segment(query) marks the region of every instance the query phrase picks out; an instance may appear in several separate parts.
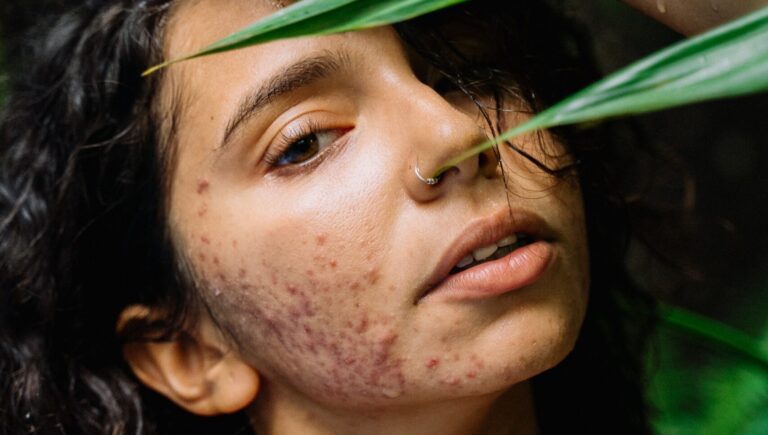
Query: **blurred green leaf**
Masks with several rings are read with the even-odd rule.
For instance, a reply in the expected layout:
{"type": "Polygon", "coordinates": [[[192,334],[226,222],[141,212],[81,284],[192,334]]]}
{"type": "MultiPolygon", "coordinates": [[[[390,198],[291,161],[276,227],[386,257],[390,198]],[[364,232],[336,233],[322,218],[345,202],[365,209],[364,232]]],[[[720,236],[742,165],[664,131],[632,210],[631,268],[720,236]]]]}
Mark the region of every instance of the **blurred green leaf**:
{"type": "Polygon", "coordinates": [[[768,90],[768,8],[763,8],[741,19],[725,25],[692,39],[681,42],[643,59],[613,74],[556,104],[524,123],[451,159],[439,168],[432,176],[436,177],[462,161],[519,135],[536,130],[571,124],[599,121],[608,118],[655,111],[707,100],[751,94],[768,90]]]}
{"type": "MultiPolygon", "coordinates": [[[[690,328],[678,326],[679,321],[674,319],[662,324],[669,327],[660,329],[655,341],[655,353],[649,362],[649,372],[653,374],[648,396],[657,410],[654,420],[655,433],[666,435],[686,434],[715,435],[725,434],[744,435],[768,435],[768,377],[763,365],[750,358],[744,358],[745,354],[741,352],[735,353],[730,346],[711,346],[724,340],[707,338],[703,341],[691,340],[690,329],[712,329],[700,325],[690,328]],[[730,352],[718,352],[724,349],[730,352]]],[[[764,350],[768,348],[768,325],[763,330],[761,340],[751,339],[751,345],[764,350]]],[[[693,322],[685,320],[681,323],[709,323],[713,321],[694,314],[693,322]]],[[[681,310],[674,307],[672,317],[689,318],[691,313],[680,314],[681,310]]],[[[719,329],[725,325],[719,325],[713,329],[719,329]]]]}
{"type": "Polygon", "coordinates": [[[756,339],[736,329],[715,320],[678,307],[662,306],[660,310],[661,319],[669,326],[677,328],[700,337],[712,343],[736,352],[741,356],[761,366],[764,370],[768,371],[768,349],[756,339]]]}
{"type": "Polygon", "coordinates": [[[311,35],[325,35],[374,27],[402,21],[468,0],[303,0],[285,8],[227,37],[212,44],[198,52],[178,59],[174,59],[153,67],[144,72],[145,76],[157,70],[174,63],[212,54],[241,48],[279,39],[311,35]]]}

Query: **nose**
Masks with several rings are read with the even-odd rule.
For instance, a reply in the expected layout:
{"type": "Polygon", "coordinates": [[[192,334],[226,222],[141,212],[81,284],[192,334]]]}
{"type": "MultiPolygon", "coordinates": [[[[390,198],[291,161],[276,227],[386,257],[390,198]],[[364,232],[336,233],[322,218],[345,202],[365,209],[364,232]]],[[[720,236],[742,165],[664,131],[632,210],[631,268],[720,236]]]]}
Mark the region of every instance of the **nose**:
{"type": "Polygon", "coordinates": [[[429,87],[420,83],[408,91],[407,104],[401,112],[402,127],[408,125],[410,147],[404,167],[403,179],[407,190],[411,197],[420,202],[428,202],[439,198],[453,189],[476,182],[480,178],[498,178],[498,159],[495,150],[488,150],[464,160],[444,172],[436,183],[430,184],[425,180],[450,159],[487,140],[490,126],[485,126],[479,122],[480,117],[468,111],[463,103],[460,107],[454,100],[450,101],[429,87]]]}

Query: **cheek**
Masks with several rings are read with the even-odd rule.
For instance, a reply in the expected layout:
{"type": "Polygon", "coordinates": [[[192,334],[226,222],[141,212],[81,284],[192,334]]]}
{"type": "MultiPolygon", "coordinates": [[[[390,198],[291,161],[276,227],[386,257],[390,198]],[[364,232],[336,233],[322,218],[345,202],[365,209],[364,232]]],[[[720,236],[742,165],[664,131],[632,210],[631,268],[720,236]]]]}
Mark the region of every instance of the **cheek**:
{"type": "Polygon", "coordinates": [[[236,339],[243,357],[263,374],[267,381],[285,385],[325,400],[332,398],[341,402],[362,397],[377,398],[395,397],[403,392],[405,381],[401,370],[402,362],[393,351],[400,341],[394,319],[384,304],[376,304],[376,296],[385,284],[381,271],[382,254],[375,249],[375,238],[364,229],[339,231],[321,224],[308,229],[309,218],[282,218],[279,223],[261,220],[262,226],[272,228],[251,237],[232,237],[231,234],[250,234],[241,228],[227,232],[222,229],[218,234],[199,234],[194,237],[194,265],[207,292],[207,301],[217,319],[236,339]]]}

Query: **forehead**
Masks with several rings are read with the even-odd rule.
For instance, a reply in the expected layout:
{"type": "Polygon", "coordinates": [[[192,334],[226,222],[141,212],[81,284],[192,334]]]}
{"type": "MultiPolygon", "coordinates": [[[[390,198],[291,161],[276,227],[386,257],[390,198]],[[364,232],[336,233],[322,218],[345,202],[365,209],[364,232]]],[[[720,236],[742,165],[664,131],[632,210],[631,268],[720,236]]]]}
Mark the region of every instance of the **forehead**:
{"type": "MultiPolygon", "coordinates": [[[[220,92],[234,84],[241,84],[254,79],[277,62],[280,55],[286,56],[290,53],[275,52],[274,46],[283,44],[286,40],[265,45],[270,54],[268,59],[258,55],[266,49],[261,45],[199,58],[171,65],[163,73],[163,83],[157,100],[162,113],[173,113],[174,125],[179,123],[205,104],[210,88],[218,88],[219,98],[216,105],[224,108],[229,101],[220,92]],[[258,64],[252,61],[258,57],[258,64]]],[[[164,30],[163,56],[166,60],[179,58],[193,53],[295,2],[284,0],[182,0],[174,3],[164,30]]]]}
{"type": "Polygon", "coordinates": [[[164,48],[166,57],[170,59],[192,53],[276,11],[288,2],[283,2],[275,0],[185,0],[175,2],[166,28],[164,48]]]}

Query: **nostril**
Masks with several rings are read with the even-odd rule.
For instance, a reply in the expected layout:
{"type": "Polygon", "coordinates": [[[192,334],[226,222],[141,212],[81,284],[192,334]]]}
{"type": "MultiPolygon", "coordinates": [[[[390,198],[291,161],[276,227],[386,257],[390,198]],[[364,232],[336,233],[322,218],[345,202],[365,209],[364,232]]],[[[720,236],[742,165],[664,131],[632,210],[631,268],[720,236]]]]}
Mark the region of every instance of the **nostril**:
{"type": "Polygon", "coordinates": [[[489,158],[483,153],[482,152],[479,156],[479,158],[478,162],[480,167],[485,167],[487,166],[489,162],[489,158]]]}
{"type": "Polygon", "coordinates": [[[458,175],[461,172],[459,168],[460,167],[454,166],[445,171],[441,174],[440,179],[443,180],[454,175],[458,175]]]}

